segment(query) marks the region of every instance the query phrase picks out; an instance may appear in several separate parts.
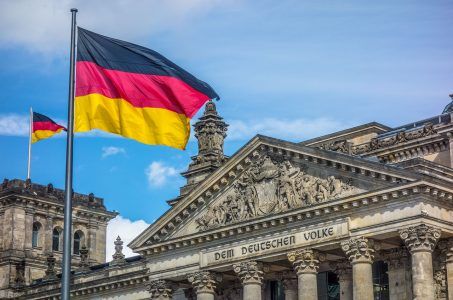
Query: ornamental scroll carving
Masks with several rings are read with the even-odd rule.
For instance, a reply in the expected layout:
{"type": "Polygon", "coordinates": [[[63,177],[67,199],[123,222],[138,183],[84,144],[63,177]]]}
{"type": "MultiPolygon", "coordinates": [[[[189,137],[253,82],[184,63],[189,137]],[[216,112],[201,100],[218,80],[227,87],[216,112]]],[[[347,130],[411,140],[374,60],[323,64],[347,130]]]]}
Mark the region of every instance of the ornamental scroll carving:
{"type": "Polygon", "coordinates": [[[437,242],[441,235],[440,229],[430,226],[423,224],[419,225],[406,228],[402,229],[399,231],[401,239],[405,242],[406,246],[411,252],[418,251],[427,251],[432,252],[437,243],[437,242]]]}
{"type": "Polygon", "coordinates": [[[205,214],[196,220],[198,227],[202,230],[213,228],[250,219],[257,217],[321,203],[354,193],[358,189],[352,186],[352,179],[344,180],[331,176],[324,178],[316,177],[307,173],[304,167],[300,168],[292,165],[290,161],[277,162],[269,156],[264,156],[255,162],[248,170],[244,171],[233,185],[233,192],[228,194],[224,200],[209,208],[205,214]]]}
{"type": "Polygon", "coordinates": [[[381,139],[377,138],[372,138],[370,142],[365,144],[359,145],[352,147],[352,154],[357,155],[383,148],[395,145],[409,141],[432,135],[437,133],[434,127],[433,123],[427,123],[422,127],[415,130],[411,130],[401,131],[390,137],[381,139]]]}
{"type": "Polygon", "coordinates": [[[375,248],[379,248],[377,244],[376,246],[374,240],[369,239],[362,237],[352,238],[348,240],[341,243],[342,249],[347,256],[351,263],[360,262],[367,262],[371,263],[373,261],[374,257],[375,248]]]}

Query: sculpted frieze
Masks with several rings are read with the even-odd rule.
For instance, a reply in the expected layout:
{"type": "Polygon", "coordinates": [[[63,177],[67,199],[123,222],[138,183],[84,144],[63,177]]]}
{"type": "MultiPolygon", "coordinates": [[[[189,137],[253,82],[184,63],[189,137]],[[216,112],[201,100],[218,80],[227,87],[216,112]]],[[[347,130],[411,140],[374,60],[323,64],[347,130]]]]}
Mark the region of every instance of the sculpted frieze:
{"type": "Polygon", "coordinates": [[[352,154],[357,155],[372,151],[406,142],[428,136],[436,134],[437,132],[434,127],[433,123],[427,123],[422,127],[415,130],[411,130],[401,131],[390,137],[382,138],[384,139],[376,138],[372,138],[370,142],[365,144],[359,145],[352,147],[352,154]]]}
{"type": "Polygon", "coordinates": [[[267,155],[260,158],[252,164],[250,168],[243,172],[233,184],[232,191],[228,192],[220,201],[210,207],[207,212],[196,220],[198,227],[203,230],[247,220],[257,217],[321,203],[342,197],[357,192],[357,188],[353,186],[351,179],[343,179],[332,176],[322,178],[308,174],[305,166],[297,167],[287,160],[278,161],[267,155]]]}

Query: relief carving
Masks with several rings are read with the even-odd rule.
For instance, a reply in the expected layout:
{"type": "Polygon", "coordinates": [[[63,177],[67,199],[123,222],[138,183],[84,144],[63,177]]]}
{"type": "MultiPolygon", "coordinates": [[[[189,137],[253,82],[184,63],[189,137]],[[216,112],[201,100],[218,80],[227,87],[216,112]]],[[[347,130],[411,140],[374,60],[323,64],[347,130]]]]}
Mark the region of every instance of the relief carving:
{"type": "Polygon", "coordinates": [[[349,143],[345,140],[338,140],[340,141],[336,141],[329,143],[322,144],[319,148],[326,150],[334,151],[348,154],[349,152],[350,143],[349,143]]]}
{"type": "Polygon", "coordinates": [[[432,135],[437,133],[434,127],[433,123],[426,123],[424,126],[416,130],[409,130],[401,131],[390,137],[382,138],[372,138],[369,143],[359,145],[352,147],[352,153],[355,155],[359,155],[368,152],[402,143],[413,140],[432,135]]]}
{"type": "Polygon", "coordinates": [[[427,251],[432,252],[437,243],[437,242],[441,235],[441,231],[437,228],[423,224],[415,226],[413,226],[399,230],[401,239],[405,242],[406,246],[411,252],[418,251],[427,251]]]}
{"type": "Polygon", "coordinates": [[[204,230],[261,216],[316,204],[331,200],[355,192],[356,188],[352,186],[350,179],[345,181],[330,175],[324,179],[310,175],[300,168],[292,165],[290,161],[277,162],[266,155],[257,161],[247,170],[242,174],[234,184],[234,191],[226,196],[224,200],[210,208],[204,215],[196,220],[200,229],[204,230]]]}

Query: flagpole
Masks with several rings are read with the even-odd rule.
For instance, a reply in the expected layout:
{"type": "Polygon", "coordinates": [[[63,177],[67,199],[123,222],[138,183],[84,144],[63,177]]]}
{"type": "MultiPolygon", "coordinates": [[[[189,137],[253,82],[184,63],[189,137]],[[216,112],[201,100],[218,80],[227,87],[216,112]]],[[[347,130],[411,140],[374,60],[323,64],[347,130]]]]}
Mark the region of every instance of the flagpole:
{"type": "Polygon", "coordinates": [[[68,119],[67,138],[66,161],[65,189],[64,212],[63,256],[62,269],[61,296],[61,300],[70,300],[70,286],[71,264],[71,260],[72,216],[72,197],[73,191],[72,187],[73,173],[73,131],[75,79],[76,40],[76,15],[78,10],[74,8],[70,10],[72,15],[71,30],[70,57],[69,91],[68,104],[68,119]]]}
{"type": "Polygon", "coordinates": [[[30,178],[31,172],[31,148],[32,142],[33,124],[33,112],[31,106],[30,108],[30,117],[29,132],[29,136],[28,151],[28,155],[27,174],[27,180],[31,179],[30,178]]]}

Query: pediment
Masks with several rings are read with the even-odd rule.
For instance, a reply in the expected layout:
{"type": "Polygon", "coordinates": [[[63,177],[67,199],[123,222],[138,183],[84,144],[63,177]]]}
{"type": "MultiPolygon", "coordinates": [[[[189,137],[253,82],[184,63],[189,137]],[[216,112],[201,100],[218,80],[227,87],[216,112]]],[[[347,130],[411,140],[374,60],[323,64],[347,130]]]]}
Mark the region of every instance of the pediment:
{"type": "Polygon", "coordinates": [[[173,240],[191,236],[223,227],[233,226],[256,219],[285,213],[289,211],[320,205],[342,198],[388,187],[404,182],[415,180],[414,174],[363,159],[325,150],[317,149],[265,137],[257,136],[230,158],[228,162],[206,179],[188,195],[180,201],[132,242],[129,246],[137,251],[173,240]]]}

